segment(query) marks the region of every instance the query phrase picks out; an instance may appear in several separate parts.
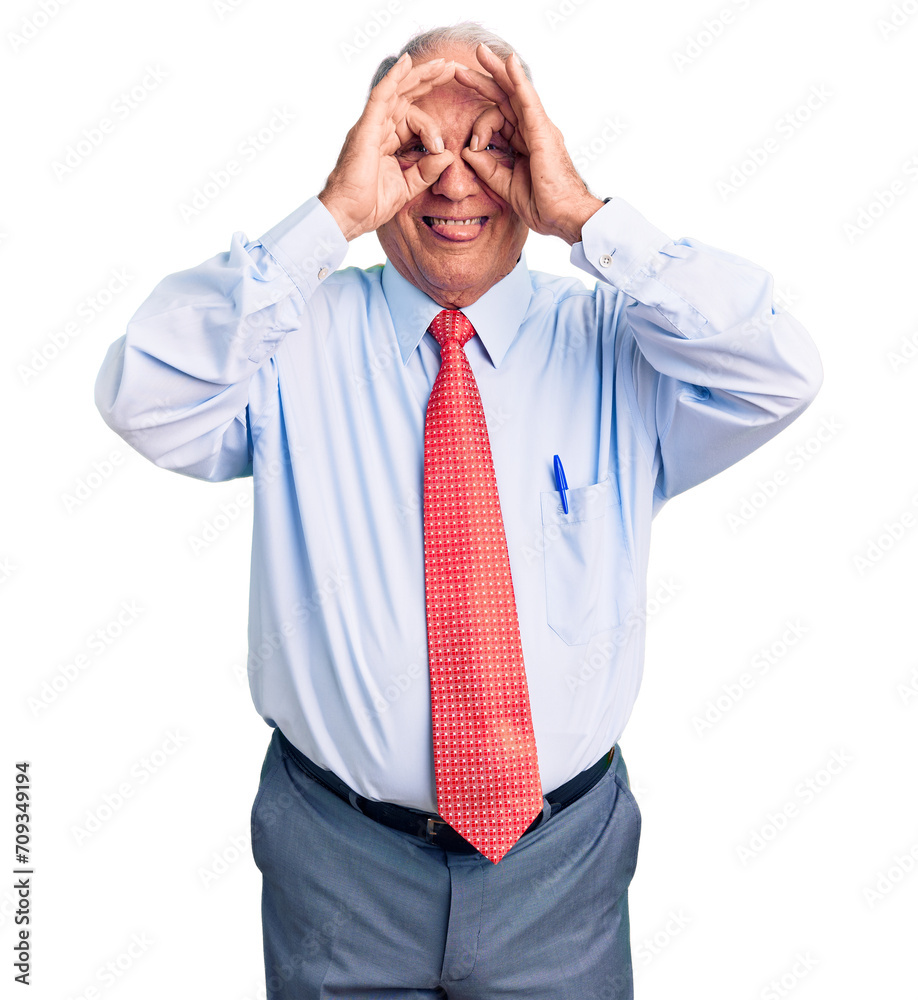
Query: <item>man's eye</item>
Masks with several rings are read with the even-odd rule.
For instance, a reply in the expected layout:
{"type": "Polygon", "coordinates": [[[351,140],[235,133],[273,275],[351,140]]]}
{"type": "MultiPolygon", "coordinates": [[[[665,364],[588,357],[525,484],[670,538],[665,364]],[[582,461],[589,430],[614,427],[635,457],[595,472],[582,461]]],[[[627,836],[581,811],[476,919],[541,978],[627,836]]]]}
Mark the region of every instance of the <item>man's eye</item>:
{"type": "Polygon", "coordinates": [[[401,148],[396,155],[402,159],[417,160],[429,152],[420,140],[414,140],[401,148]]]}
{"type": "Polygon", "coordinates": [[[489,152],[496,157],[511,160],[515,160],[515,153],[509,145],[503,142],[496,142],[492,141],[485,146],[485,151],[489,152]]]}

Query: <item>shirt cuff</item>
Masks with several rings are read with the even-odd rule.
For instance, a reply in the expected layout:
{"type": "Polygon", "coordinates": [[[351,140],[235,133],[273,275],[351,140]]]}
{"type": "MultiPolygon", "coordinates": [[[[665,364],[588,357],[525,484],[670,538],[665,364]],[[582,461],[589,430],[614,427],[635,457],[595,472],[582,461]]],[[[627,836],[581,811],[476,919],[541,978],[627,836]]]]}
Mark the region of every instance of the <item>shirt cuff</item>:
{"type": "Polygon", "coordinates": [[[333,217],[317,197],[313,197],[264,234],[259,242],[285,270],[307,300],[324,280],[340,266],[346,254],[348,243],[333,217]]]}
{"type": "Polygon", "coordinates": [[[671,239],[622,198],[617,196],[592,215],[582,228],[582,241],[573,245],[570,257],[572,264],[625,292],[642,271],[648,268],[655,254],[672,243],[671,239]]]}

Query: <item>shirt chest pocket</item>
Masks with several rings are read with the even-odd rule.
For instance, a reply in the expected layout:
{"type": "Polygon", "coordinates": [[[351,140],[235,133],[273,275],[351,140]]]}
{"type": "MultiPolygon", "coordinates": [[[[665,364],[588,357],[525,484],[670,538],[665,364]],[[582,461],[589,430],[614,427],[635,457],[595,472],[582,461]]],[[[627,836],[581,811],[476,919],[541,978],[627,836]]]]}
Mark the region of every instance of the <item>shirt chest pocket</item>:
{"type": "Polygon", "coordinates": [[[564,513],[558,491],[540,493],[548,625],[569,645],[585,644],[597,633],[618,627],[634,603],[635,594],[629,546],[625,537],[620,500],[611,478],[607,477],[598,484],[567,490],[569,513],[564,513]]]}

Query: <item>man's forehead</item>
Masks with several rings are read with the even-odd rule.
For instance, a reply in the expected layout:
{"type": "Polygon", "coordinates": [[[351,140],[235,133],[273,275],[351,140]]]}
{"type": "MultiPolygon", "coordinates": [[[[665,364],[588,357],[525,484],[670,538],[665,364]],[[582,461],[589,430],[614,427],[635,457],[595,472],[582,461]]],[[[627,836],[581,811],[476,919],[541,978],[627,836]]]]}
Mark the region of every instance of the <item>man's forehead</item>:
{"type": "Polygon", "coordinates": [[[454,109],[460,113],[466,110],[479,112],[486,107],[493,106],[494,102],[486,99],[476,91],[460,84],[455,80],[436,88],[429,93],[417,99],[414,103],[429,113],[440,106],[445,110],[454,109]]]}

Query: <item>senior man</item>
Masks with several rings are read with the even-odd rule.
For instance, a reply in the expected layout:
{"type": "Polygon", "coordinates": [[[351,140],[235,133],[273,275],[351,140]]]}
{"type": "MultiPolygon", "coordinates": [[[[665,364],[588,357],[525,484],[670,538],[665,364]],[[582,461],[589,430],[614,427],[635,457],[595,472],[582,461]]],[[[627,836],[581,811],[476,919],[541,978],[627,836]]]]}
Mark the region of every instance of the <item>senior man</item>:
{"type": "Polygon", "coordinates": [[[229,252],[162,281],[109,352],[97,383],[97,402],[108,424],[160,466],[208,480],[255,477],[249,671],[254,703],[273,731],[252,813],[253,852],[262,876],[267,991],[270,998],[623,998],[633,996],[627,896],[637,857],[640,820],[618,744],[641,682],[650,520],[666,500],[726,468],[786,427],[811,401],[822,379],[817,352],[800,325],[772,308],[772,280],[757,266],[689,239],[673,241],[617,196],[603,202],[588,191],[535,92],[526,67],[504,42],[472,25],[419,35],[384,65],[324,189],[256,242],[235,234],[229,252]],[[594,286],[529,271],[521,250],[530,230],[563,239],[594,286]],[[349,240],[375,230],[387,257],[384,267],[339,270],[349,240]]]}

